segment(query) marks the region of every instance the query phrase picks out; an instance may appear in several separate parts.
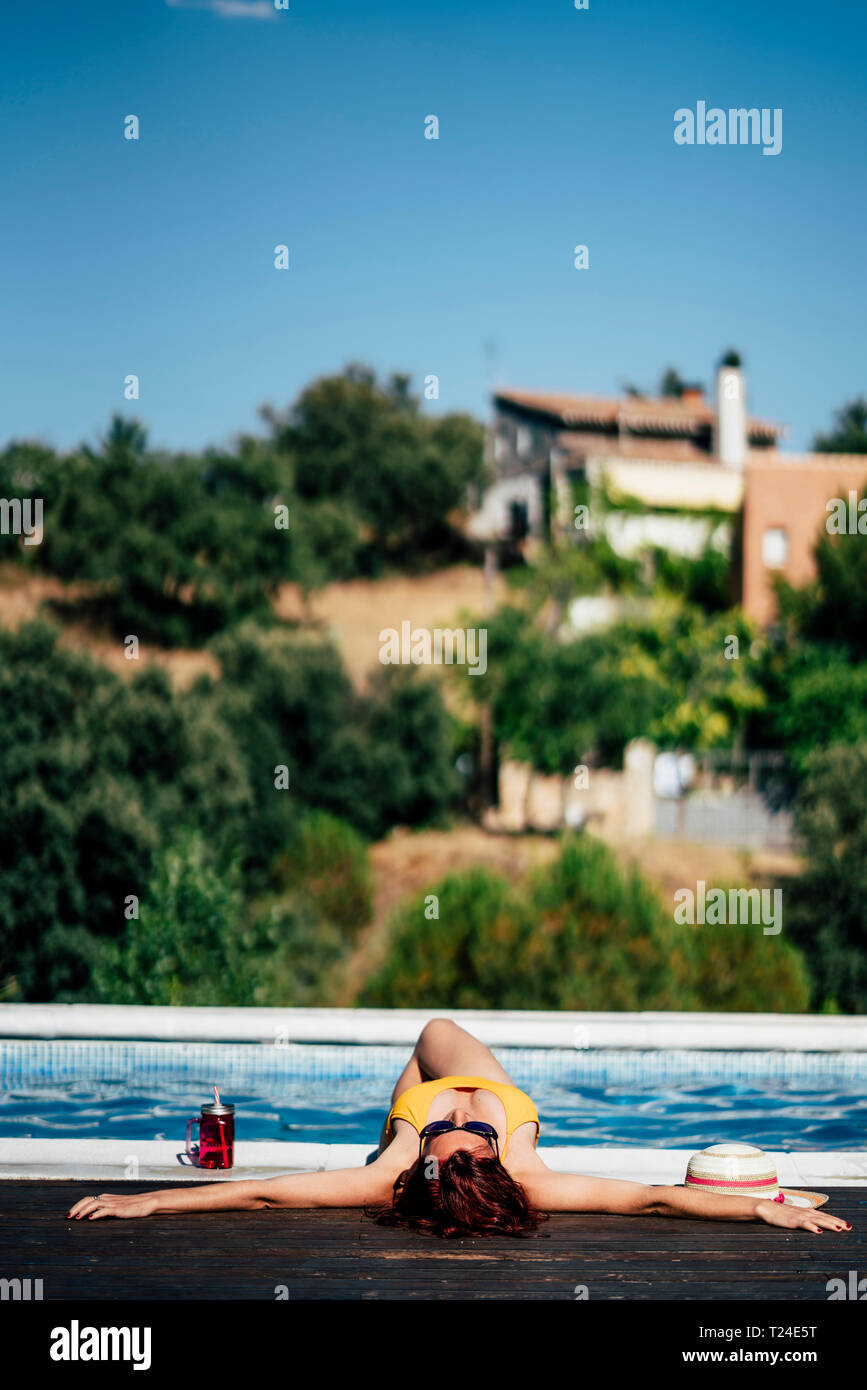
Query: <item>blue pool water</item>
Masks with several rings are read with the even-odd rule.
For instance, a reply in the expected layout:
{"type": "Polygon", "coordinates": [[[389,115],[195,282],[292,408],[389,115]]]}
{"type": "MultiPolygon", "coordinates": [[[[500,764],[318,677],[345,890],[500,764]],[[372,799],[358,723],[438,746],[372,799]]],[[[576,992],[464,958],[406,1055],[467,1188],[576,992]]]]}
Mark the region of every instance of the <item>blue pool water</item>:
{"type": "MultiPolygon", "coordinates": [[[[0,1041],[0,1137],[183,1139],[186,1119],[211,1097],[215,1081],[224,1099],[236,1105],[237,1139],[376,1144],[395,1080],[407,1058],[408,1048],[319,1045],[204,1044],[0,1041]]],[[[605,1145],[692,1148],[732,1139],[790,1151],[867,1148],[867,1054],[596,1051],[500,1048],[496,1054],[516,1082],[534,1097],[542,1123],[540,1145],[605,1145]]]]}

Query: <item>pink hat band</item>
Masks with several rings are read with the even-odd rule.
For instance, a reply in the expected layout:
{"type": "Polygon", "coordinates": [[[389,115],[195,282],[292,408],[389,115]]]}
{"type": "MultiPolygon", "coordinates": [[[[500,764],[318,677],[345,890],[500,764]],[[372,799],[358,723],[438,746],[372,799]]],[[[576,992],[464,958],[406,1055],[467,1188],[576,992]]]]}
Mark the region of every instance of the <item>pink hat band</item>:
{"type": "MultiPolygon", "coordinates": [[[[765,1178],[736,1180],[727,1179],[723,1185],[730,1187],[742,1188],[778,1186],[776,1175],[765,1178]]],[[[698,1177],[688,1174],[686,1180],[687,1185],[693,1185],[720,1186],[720,1180],[715,1178],[706,1178],[698,1177]]]]}
{"type": "Polygon", "coordinates": [[[750,1195],[760,1189],[775,1188],[778,1194],[771,1199],[781,1203],[785,1203],[785,1194],[780,1190],[776,1176],[761,1179],[729,1180],[722,1182],[718,1179],[710,1178],[701,1178],[688,1174],[686,1178],[686,1186],[698,1186],[711,1187],[715,1190],[726,1195],[737,1195],[742,1192],[746,1195],[750,1195]]]}

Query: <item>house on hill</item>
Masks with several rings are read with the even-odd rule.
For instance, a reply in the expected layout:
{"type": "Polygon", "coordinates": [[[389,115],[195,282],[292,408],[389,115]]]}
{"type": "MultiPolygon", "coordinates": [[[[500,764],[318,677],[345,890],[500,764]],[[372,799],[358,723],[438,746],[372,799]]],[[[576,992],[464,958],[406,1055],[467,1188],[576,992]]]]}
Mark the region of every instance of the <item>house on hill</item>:
{"type": "Polygon", "coordinates": [[[633,393],[619,398],[578,396],[519,389],[500,389],[493,395],[493,418],[488,437],[488,461],[495,478],[468,522],[469,534],[484,540],[507,540],[520,545],[528,538],[548,539],[555,533],[575,537],[604,533],[618,553],[631,556],[656,545],[682,555],[698,555],[709,542],[728,551],[738,542],[740,597],[746,610],[764,625],[774,618],[773,576],[780,572],[792,583],[803,584],[813,575],[813,547],[827,516],[826,501],[863,487],[867,474],[867,456],[826,454],[787,455],[778,449],[784,427],[747,414],[745,377],[741,367],[725,361],[718,369],[712,403],[700,387],[687,386],[677,395],[651,399],[633,393]]]}

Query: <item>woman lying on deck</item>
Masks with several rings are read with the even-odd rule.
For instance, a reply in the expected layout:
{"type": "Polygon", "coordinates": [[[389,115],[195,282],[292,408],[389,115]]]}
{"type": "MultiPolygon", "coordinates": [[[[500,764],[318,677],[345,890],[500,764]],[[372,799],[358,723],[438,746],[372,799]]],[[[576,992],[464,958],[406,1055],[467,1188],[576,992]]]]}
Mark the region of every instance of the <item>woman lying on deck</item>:
{"type": "Polygon", "coordinates": [[[523,1235],[535,1230],[550,1212],[590,1212],[732,1220],[762,1220],[766,1224],[815,1232],[850,1229],[847,1223],[828,1214],[763,1199],[716,1194],[675,1186],[651,1186],[636,1182],[571,1175],[550,1170],[536,1150],[540,1124],[534,1103],[514,1085],[488,1048],[451,1020],[435,1018],[424,1027],[409,1061],[393,1090],[392,1108],[384,1126],[376,1159],[365,1167],[261,1179],[239,1180],[194,1187],[179,1185],[147,1194],[86,1196],[73,1206],[68,1216],[131,1218],[163,1213],[271,1208],[366,1207],[377,1222],[443,1236],[523,1235]]]}

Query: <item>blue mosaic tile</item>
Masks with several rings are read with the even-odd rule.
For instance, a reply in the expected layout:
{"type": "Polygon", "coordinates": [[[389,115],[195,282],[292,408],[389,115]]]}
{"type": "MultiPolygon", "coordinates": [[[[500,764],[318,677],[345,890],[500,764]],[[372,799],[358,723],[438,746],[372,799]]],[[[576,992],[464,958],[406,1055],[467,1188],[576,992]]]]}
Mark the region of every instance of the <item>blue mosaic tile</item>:
{"type": "MultiPolygon", "coordinates": [[[[255,1044],[47,1040],[0,1040],[0,1084],[98,1078],[144,1081],[150,1078],[205,1078],[218,1073],[225,1086],[282,1078],[394,1080],[407,1061],[409,1047],[332,1044],[255,1044]]],[[[752,1079],[808,1080],[814,1078],[867,1081],[867,1052],[842,1052],[598,1049],[576,1050],[503,1047],[493,1050],[519,1086],[548,1081],[573,1083],[682,1082],[706,1078],[745,1081],[752,1079]]]]}

